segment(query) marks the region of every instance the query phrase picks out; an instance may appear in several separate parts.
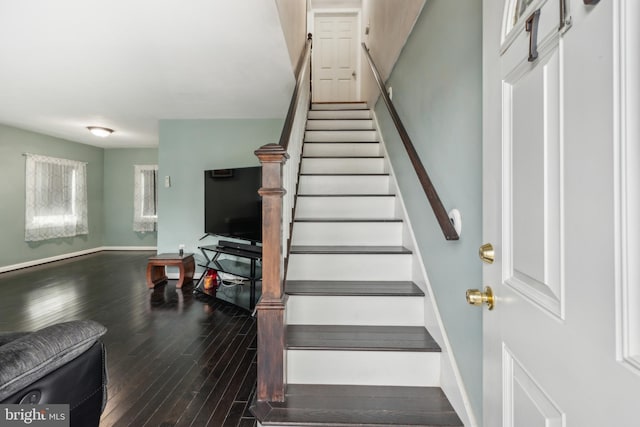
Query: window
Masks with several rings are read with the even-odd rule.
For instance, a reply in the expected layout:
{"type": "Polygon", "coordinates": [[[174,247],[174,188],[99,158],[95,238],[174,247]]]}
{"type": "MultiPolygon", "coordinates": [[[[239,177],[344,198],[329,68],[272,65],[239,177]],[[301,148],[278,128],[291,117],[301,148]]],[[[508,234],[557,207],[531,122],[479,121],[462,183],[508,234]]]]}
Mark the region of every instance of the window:
{"type": "Polygon", "coordinates": [[[518,4],[516,14],[515,21],[519,20],[524,14],[528,7],[533,1],[534,0],[518,0],[518,4]]]}
{"type": "Polygon", "coordinates": [[[88,234],[86,179],[86,163],[71,160],[49,157],[38,155],[26,154],[25,241],[34,241],[88,234]]]}
{"type": "Polygon", "coordinates": [[[157,220],[157,165],[134,165],[134,214],[133,231],[140,232],[155,231],[157,220]]]}
{"type": "MultiPolygon", "coordinates": [[[[517,24],[522,20],[528,17],[525,13],[534,10],[530,7],[535,0],[507,0],[505,6],[504,24],[503,31],[503,36],[506,37],[517,24]]],[[[542,2],[535,2],[540,6],[542,2]]]]}

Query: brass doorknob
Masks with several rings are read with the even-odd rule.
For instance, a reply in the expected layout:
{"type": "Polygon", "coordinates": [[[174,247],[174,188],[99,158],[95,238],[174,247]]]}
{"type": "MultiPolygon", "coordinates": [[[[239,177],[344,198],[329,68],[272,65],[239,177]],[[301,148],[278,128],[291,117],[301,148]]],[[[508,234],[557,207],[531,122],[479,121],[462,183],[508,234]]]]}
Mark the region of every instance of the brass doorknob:
{"type": "Polygon", "coordinates": [[[495,252],[493,247],[491,243],[487,243],[480,246],[479,251],[479,256],[482,261],[488,264],[492,264],[494,262],[495,258],[495,252]]]}
{"type": "Polygon", "coordinates": [[[493,310],[495,303],[495,299],[491,287],[487,286],[483,291],[476,289],[468,289],[466,292],[466,298],[467,302],[471,305],[478,306],[487,305],[488,310],[493,310]]]}

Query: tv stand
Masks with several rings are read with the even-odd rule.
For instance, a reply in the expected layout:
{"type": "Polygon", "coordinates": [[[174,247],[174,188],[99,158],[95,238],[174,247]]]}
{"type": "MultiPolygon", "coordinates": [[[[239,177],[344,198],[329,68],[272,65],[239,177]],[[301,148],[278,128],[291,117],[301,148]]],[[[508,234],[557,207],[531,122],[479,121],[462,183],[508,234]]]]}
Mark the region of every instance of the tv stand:
{"type": "Polygon", "coordinates": [[[208,269],[212,269],[243,278],[248,279],[250,283],[249,311],[253,311],[257,302],[256,299],[256,282],[261,279],[262,275],[261,261],[262,257],[262,247],[257,245],[255,242],[245,243],[228,240],[219,240],[218,245],[205,245],[198,248],[206,259],[206,264],[198,264],[205,269],[194,289],[194,293],[215,296],[204,289],[204,278],[208,269]],[[223,255],[229,255],[234,257],[235,259],[220,257],[223,255]]]}

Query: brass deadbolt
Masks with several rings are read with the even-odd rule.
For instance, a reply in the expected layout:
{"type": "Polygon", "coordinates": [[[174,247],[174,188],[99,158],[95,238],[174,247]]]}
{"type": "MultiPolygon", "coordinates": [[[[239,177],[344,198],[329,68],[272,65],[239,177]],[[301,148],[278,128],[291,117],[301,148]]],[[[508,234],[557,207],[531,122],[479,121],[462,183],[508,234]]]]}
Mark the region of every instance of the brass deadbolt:
{"type": "Polygon", "coordinates": [[[484,263],[491,264],[494,262],[495,258],[495,252],[493,247],[491,243],[487,243],[480,246],[479,251],[479,256],[480,258],[484,263]]]}
{"type": "Polygon", "coordinates": [[[495,304],[495,300],[494,295],[491,288],[488,285],[483,291],[476,289],[468,289],[466,292],[466,298],[467,302],[471,305],[478,306],[487,305],[488,310],[493,310],[495,304]]]}

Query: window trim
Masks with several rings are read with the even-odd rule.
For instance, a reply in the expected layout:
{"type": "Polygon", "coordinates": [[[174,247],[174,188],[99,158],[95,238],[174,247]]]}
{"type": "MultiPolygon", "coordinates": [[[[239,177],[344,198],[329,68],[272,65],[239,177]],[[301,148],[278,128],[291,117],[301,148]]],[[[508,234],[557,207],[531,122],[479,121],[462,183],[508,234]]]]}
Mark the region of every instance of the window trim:
{"type": "Polygon", "coordinates": [[[157,192],[158,188],[157,184],[158,180],[157,178],[158,164],[136,164],[134,167],[134,209],[133,230],[136,232],[148,232],[156,230],[158,216],[157,213],[157,192]],[[146,199],[144,192],[146,187],[144,181],[144,171],[155,171],[156,179],[155,193],[154,198],[156,215],[145,215],[144,210],[144,203],[146,199]]]}

